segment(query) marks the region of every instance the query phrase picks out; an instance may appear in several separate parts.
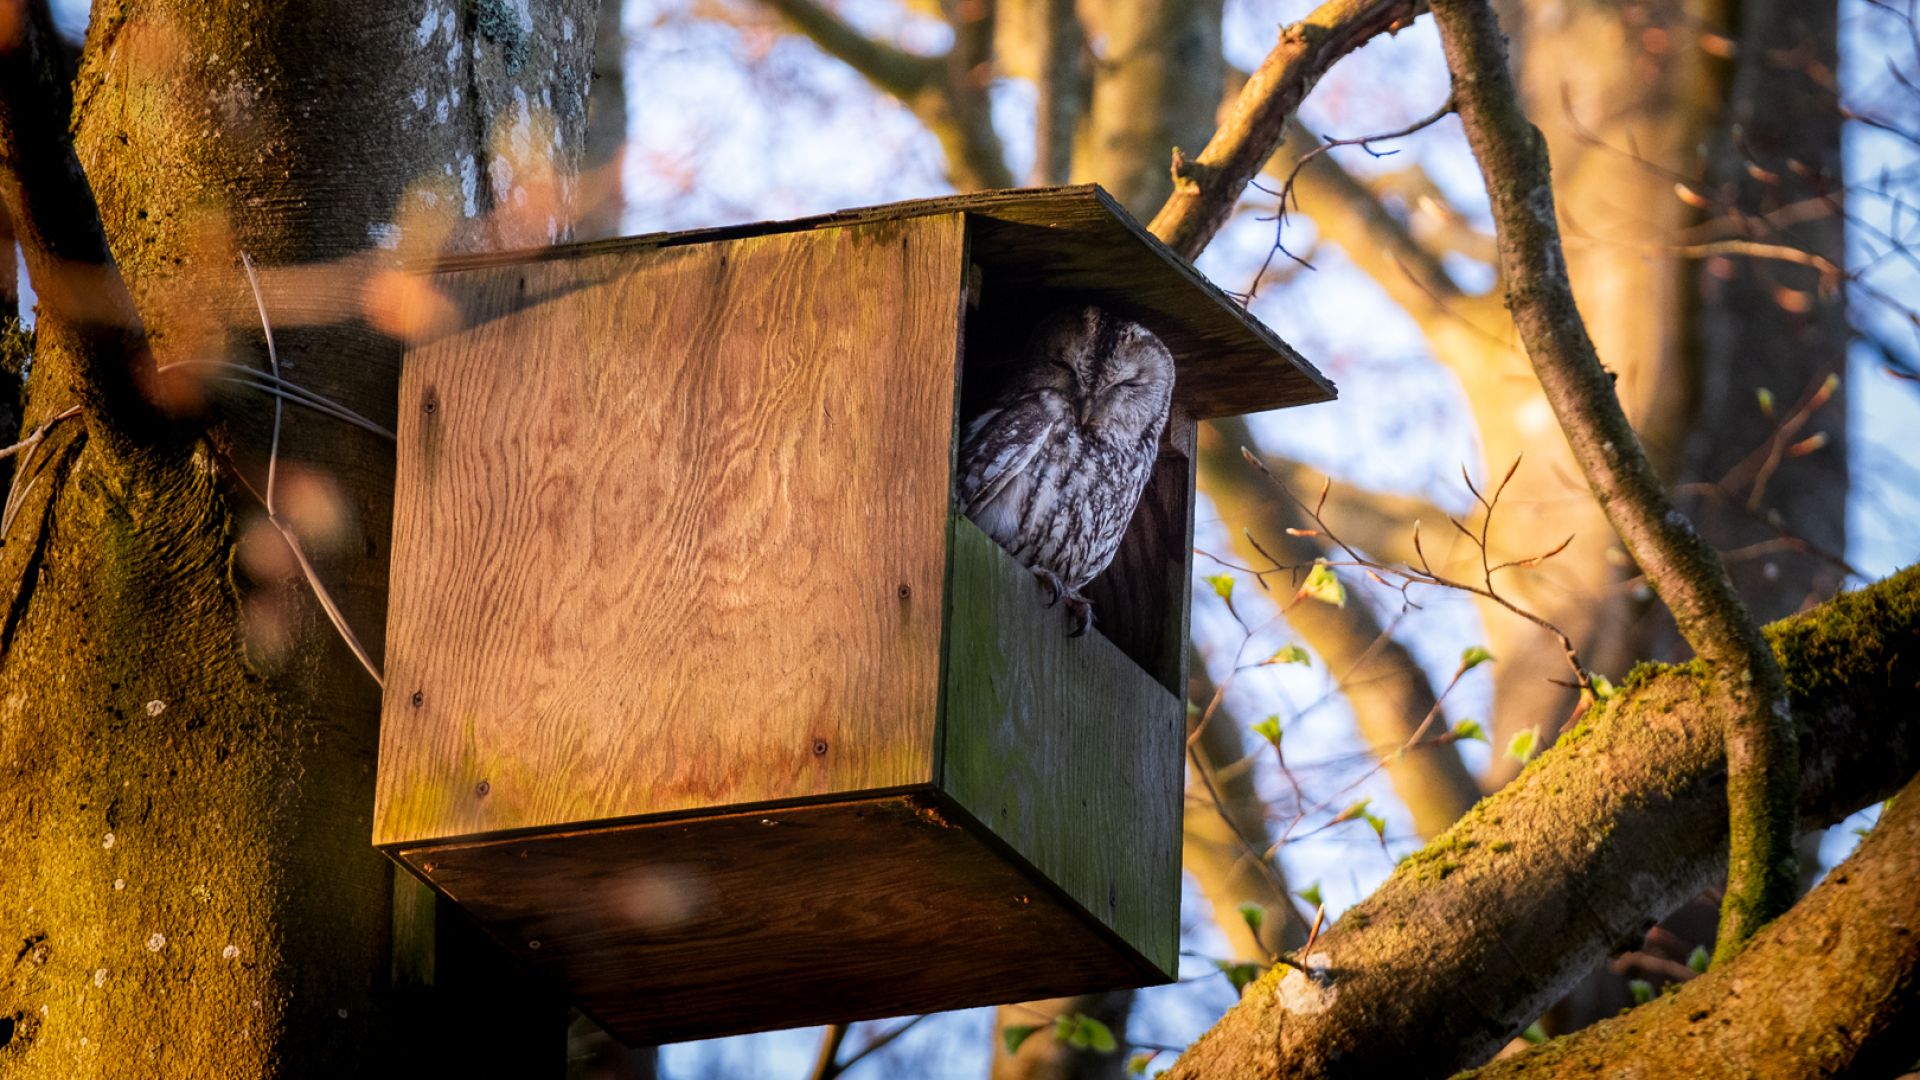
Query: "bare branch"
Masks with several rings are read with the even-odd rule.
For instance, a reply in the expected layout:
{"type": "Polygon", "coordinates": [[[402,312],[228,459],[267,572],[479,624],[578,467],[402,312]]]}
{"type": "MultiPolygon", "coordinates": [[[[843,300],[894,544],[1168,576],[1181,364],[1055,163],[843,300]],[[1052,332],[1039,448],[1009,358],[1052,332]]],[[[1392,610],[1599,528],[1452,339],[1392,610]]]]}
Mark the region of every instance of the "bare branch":
{"type": "Polygon", "coordinates": [[[1175,190],[1148,227],[1173,250],[1188,258],[1196,257],[1227,219],[1245,187],[1280,147],[1287,122],[1307,93],[1332,63],[1379,35],[1410,23],[1420,7],[1416,0],[1328,0],[1299,22],[1283,30],[1280,40],[1246,84],[1227,117],[1196,159],[1177,156],[1173,165],[1175,190]]]}
{"type": "Polygon", "coordinates": [[[1335,242],[1396,301],[1413,313],[1466,299],[1436,254],[1387,208],[1378,195],[1331,157],[1324,157],[1304,171],[1289,162],[1299,162],[1316,149],[1312,137],[1296,126],[1289,128],[1282,149],[1264,170],[1264,176],[1293,183],[1296,203],[1335,242]]]}
{"type": "Polygon", "coordinates": [[[1600,506],[1696,653],[1742,686],[1728,721],[1733,854],[1719,949],[1727,957],[1761,925],[1790,906],[1797,890],[1792,811],[1797,765],[1783,678],[1718,558],[1672,503],[1627,419],[1575,304],[1559,236],[1544,138],[1523,113],[1507,64],[1504,38],[1488,0],[1436,0],[1433,9],[1454,81],[1460,116],[1489,190],[1510,309],[1544,391],[1600,506]]]}
{"type": "Polygon", "coordinates": [[[992,0],[946,5],[956,44],[944,57],[919,56],[870,39],[815,0],[762,0],[815,43],[907,106],[940,140],[947,156],[950,180],[961,190],[1010,187],[1015,183],[999,139],[992,126],[988,96],[993,28],[992,0]]]}
{"type": "Polygon", "coordinates": [[[1074,0],[1041,0],[1036,37],[1041,66],[1035,79],[1038,96],[1036,122],[1036,149],[1032,182],[1041,185],[1064,184],[1070,179],[1075,128],[1087,104],[1086,33],[1078,17],[1074,0]]]}
{"type": "MultiPolygon", "coordinates": [[[[1377,151],[1372,144],[1408,136],[1430,126],[1453,112],[1454,103],[1451,95],[1437,111],[1419,120],[1389,132],[1350,138],[1325,137],[1317,144],[1296,129],[1290,129],[1286,145],[1293,150],[1304,141],[1307,147],[1296,151],[1293,162],[1276,194],[1278,203],[1274,218],[1274,241],[1243,297],[1243,302],[1250,302],[1277,255],[1284,254],[1298,262],[1307,263],[1285,247],[1284,236],[1290,213],[1299,207],[1297,185],[1302,171],[1307,164],[1326,155],[1336,147],[1357,146],[1376,158],[1398,152],[1393,150],[1377,151]]],[[[1393,222],[1391,240],[1402,240],[1406,246],[1431,260],[1431,256],[1418,246],[1397,222],[1393,222]]],[[[1340,175],[1352,189],[1350,197],[1360,197],[1377,204],[1370,193],[1341,170],[1340,175]]],[[[1457,294],[1449,276],[1440,270],[1429,284],[1436,289],[1457,294]]],[[[1380,215],[1392,220],[1381,207],[1380,215]]]]}
{"type": "Polygon", "coordinates": [[[937,57],[915,55],[871,39],[815,0],[764,0],[766,5],[780,14],[824,51],[845,63],[879,88],[908,103],[942,80],[942,60],[937,57]]]}

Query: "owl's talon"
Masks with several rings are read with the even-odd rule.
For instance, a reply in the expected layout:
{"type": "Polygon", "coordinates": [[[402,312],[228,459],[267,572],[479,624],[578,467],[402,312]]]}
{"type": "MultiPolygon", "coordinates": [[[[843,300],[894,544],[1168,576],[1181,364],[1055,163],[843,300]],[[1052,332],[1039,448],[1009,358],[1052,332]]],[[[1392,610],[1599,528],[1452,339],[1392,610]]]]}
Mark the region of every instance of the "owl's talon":
{"type": "Polygon", "coordinates": [[[1068,610],[1073,618],[1075,627],[1068,637],[1077,638],[1083,636],[1095,621],[1092,602],[1077,594],[1069,594],[1066,599],[1068,610]]]}
{"type": "Polygon", "coordinates": [[[1042,568],[1034,568],[1033,572],[1038,580],[1049,591],[1049,597],[1045,606],[1052,607],[1059,603],[1064,596],[1071,595],[1058,575],[1049,570],[1042,568]]]}

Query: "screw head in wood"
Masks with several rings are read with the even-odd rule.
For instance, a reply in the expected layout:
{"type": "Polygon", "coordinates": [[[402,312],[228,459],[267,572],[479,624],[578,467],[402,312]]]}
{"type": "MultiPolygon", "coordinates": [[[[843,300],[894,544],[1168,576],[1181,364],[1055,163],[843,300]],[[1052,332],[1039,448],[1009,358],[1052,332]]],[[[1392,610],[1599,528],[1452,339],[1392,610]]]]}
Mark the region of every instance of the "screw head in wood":
{"type": "Polygon", "coordinates": [[[411,703],[413,707],[418,708],[424,705],[424,692],[420,690],[415,690],[411,696],[411,703]]]}
{"type": "Polygon", "coordinates": [[[490,781],[483,779],[476,784],[474,789],[476,797],[485,798],[490,792],[491,788],[490,781]]]}
{"type": "Polygon", "coordinates": [[[828,751],[829,745],[826,739],[815,739],[812,745],[812,751],[815,756],[824,756],[828,751]]]}

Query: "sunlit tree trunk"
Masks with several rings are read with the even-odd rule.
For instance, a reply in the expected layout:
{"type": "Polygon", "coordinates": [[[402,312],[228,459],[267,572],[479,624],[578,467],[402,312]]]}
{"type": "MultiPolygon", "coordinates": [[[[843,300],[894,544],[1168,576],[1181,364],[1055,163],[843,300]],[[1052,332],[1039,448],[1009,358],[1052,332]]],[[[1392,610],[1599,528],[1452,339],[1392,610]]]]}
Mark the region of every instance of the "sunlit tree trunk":
{"type": "MultiPolygon", "coordinates": [[[[367,1075],[391,1068],[525,1068],[516,1075],[559,1074],[564,1053],[563,1010],[502,983],[453,1007],[436,1006],[455,978],[484,979],[485,950],[457,956],[422,933],[419,899],[369,844],[378,690],[316,605],[295,561],[248,487],[265,494],[273,399],[204,379],[209,360],[265,370],[267,361],[240,256],[259,265],[283,377],[391,426],[402,320],[397,255],[545,242],[564,233],[584,124],[595,8],[591,0],[370,3],[275,0],[145,0],[97,7],[75,96],[75,141],[111,244],[162,366],[193,362],[161,376],[171,417],[156,431],[95,409],[61,424],[20,471],[21,504],[0,553],[0,864],[0,932],[28,945],[0,975],[0,1069],[10,1077],[367,1075]]],[[[371,658],[381,656],[393,446],[376,436],[306,410],[288,409],[279,442],[277,506],[371,658]]],[[[86,373],[52,336],[35,360],[27,424],[35,425],[82,400],[86,373]]]]}

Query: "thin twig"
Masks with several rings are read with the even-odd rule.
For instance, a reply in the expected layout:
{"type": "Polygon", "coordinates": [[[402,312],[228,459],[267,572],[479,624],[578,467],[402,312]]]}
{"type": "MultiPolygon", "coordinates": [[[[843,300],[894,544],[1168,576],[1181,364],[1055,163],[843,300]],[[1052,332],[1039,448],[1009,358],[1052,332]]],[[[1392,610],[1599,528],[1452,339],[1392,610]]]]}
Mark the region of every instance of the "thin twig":
{"type": "MultiPolygon", "coordinates": [[[[240,251],[240,257],[260,318],[272,377],[277,384],[281,380],[276,346],[262,295],[252,261],[245,251],[240,251]]],[[[269,516],[275,512],[275,501],[277,465],[285,398],[276,394],[264,501],[269,516]]]]}
{"type": "Polygon", "coordinates": [[[81,406],[76,405],[70,407],[39,425],[20,441],[0,449],[0,460],[25,452],[30,452],[45,436],[52,427],[60,422],[81,414],[81,406]]]}
{"type": "Polygon", "coordinates": [[[855,1064],[887,1046],[927,1018],[925,1014],[909,1018],[903,1023],[875,1037],[839,1064],[838,1072],[844,1073],[855,1064]]]}
{"type": "Polygon", "coordinates": [[[366,418],[348,407],[291,382],[266,372],[225,361],[208,359],[184,359],[168,363],[157,369],[162,372],[179,368],[203,369],[215,372],[215,379],[273,394],[293,403],[331,416],[391,441],[396,439],[394,433],[366,418]]]}
{"type": "Polygon", "coordinates": [[[839,1049],[849,1033],[850,1025],[842,1023],[830,1025],[824,1030],[813,1068],[809,1075],[811,1080],[832,1080],[840,1074],[844,1068],[838,1061],[839,1049]]]}
{"type": "Polygon", "coordinates": [[[1376,151],[1371,144],[1408,136],[1433,125],[1454,111],[1454,98],[1451,93],[1438,110],[1399,129],[1372,135],[1348,138],[1334,138],[1323,135],[1321,144],[1299,156],[1279,190],[1272,192],[1253,180],[1252,186],[1276,195],[1278,203],[1273,219],[1275,226],[1274,240],[1266,256],[1244,294],[1235,294],[1244,298],[1242,303],[1250,303],[1277,256],[1283,254],[1307,269],[1314,269],[1310,262],[1285,247],[1284,234],[1290,212],[1299,209],[1297,181],[1306,164],[1338,147],[1357,146],[1375,158],[1389,156],[1397,150],[1376,151]]]}
{"type": "Polygon", "coordinates": [[[24,485],[19,482],[31,463],[38,447],[55,425],[67,419],[80,415],[82,407],[75,404],[41,423],[22,440],[0,451],[0,460],[18,454],[21,460],[17,463],[4,505],[0,510],[0,539],[8,535],[17,511],[39,479],[38,473],[28,479],[24,485]]]}

